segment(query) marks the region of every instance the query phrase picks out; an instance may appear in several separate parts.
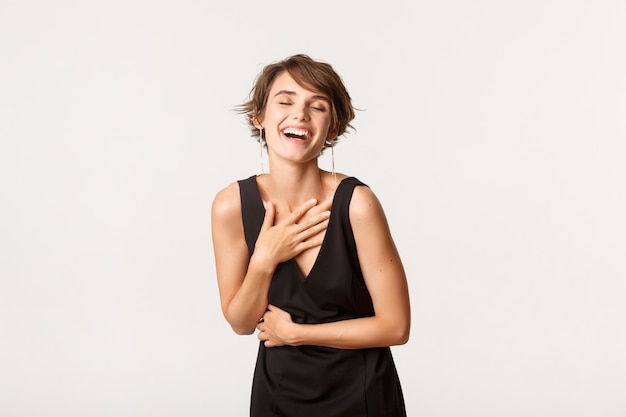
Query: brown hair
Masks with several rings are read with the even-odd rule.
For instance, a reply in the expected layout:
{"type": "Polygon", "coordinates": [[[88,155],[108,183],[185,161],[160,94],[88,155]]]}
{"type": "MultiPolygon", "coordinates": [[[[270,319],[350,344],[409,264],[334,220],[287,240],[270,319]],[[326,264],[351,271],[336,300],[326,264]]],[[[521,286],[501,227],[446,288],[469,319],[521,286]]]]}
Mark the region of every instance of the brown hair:
{"type": "Polygon", "coordinates": [[[239,113],[245,114],[253,137],[260,141],[259,131],[253,123],[256,116],[262,115],[265,110],[270,89],[275,79],[284,72],[288,72],[299,85],[312,91],[323,93],[329,97],[331,104],[331,117],[330,130],[337,130],[337,137],[331,141],[326,141],[322,150],[335,145],[339,137],[345,133],[348,128],[355,130],[350,123],[355,118],[355,110],[351,102],[351,98],[341,78],[329,64],[314,60],[305,54],[297,54],[286,59],[266,66],[258,76],[249,95],[249,100],[237,107],[239,113]]]}

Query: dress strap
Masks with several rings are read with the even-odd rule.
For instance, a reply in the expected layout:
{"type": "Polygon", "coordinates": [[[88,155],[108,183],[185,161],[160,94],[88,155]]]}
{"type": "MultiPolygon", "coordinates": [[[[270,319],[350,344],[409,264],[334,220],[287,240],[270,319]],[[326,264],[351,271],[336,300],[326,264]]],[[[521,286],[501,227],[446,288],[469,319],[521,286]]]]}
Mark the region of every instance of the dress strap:
{"type": "Polygon", "coordinates": [[[333,204],[335,204],[339,212],[340,222],[343,232],[344,239],[350,255],[349,257],[354,271],[358,271],[356,276],[362,277],[362,273],[358,256],[357,249],[349,214],[349,209],[354,190],[358,186],[367,186],[366,184],[354,177],[347,177],[341,181],[335,195],[333,204]]]}
{"type": "Polygon", "coordinates": [[[256,181],[256,174],[246,179],[238,181],[240,192],[241,208],[244,233],[249,252],[249,256],[252,256],[256,242],[262,226],[265,214],[265,210],[263,204],[256,181]]]}

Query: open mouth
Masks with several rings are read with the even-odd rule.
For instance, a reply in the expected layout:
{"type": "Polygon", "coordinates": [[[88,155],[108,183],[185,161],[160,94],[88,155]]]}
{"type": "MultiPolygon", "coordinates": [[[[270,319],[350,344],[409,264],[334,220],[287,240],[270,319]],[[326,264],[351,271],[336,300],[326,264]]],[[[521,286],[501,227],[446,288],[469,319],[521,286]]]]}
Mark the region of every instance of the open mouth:
{"type": "Polygon", "coordinates": [[[304,129],[291,128],[287,128],[282,131],[283,135],[292,139],[303,140],[309,137],[309,131],[304,129]]]}

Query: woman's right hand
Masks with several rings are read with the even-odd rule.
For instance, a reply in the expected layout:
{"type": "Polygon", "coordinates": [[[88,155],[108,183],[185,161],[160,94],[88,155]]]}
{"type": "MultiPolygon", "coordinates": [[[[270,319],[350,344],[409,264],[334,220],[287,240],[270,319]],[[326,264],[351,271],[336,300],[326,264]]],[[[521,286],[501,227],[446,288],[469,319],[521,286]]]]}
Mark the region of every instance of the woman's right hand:
{"type": "Polygon", "coordinates": [[[295,257],[304,251],[321,245],[328,225],[330,214],[331,199],[320,204],[315,199],[311,199],[296,208],[283,220],[275,224],[276,208],[271,202],[263,202],[266,209],[264,220],[255,247],[253,255],[254,261],[263,264],[268,268],[273,270],[279,263],[295,257]]]}

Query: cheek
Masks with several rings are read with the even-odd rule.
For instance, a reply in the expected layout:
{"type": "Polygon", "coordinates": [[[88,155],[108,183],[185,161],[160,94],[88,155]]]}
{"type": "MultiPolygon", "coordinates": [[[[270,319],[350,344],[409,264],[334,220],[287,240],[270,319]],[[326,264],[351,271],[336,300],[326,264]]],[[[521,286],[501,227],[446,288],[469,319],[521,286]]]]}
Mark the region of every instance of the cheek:
{"type": "Polygon", "coordinates": [[[325,115],[319,115],[316,119],[317,125],[322,129],[327,130],[330,128],[331,124],[331,119],[329,116],[325,115]]]}
{"type": "Polygon", "coordinates": [[[331,132],[331,123],[328,121],[327,120],[325,124],[324,125],[323,132],[326,136],[327,135],[331,132]]]}
{"type": "Polygon", "coordinates": [[[285,120],[288,116],[289,114],[283,110],[277,110],[272,112],[271,116],[268,115],[271,120],[273,123],[278,124],[285,120]]]}

